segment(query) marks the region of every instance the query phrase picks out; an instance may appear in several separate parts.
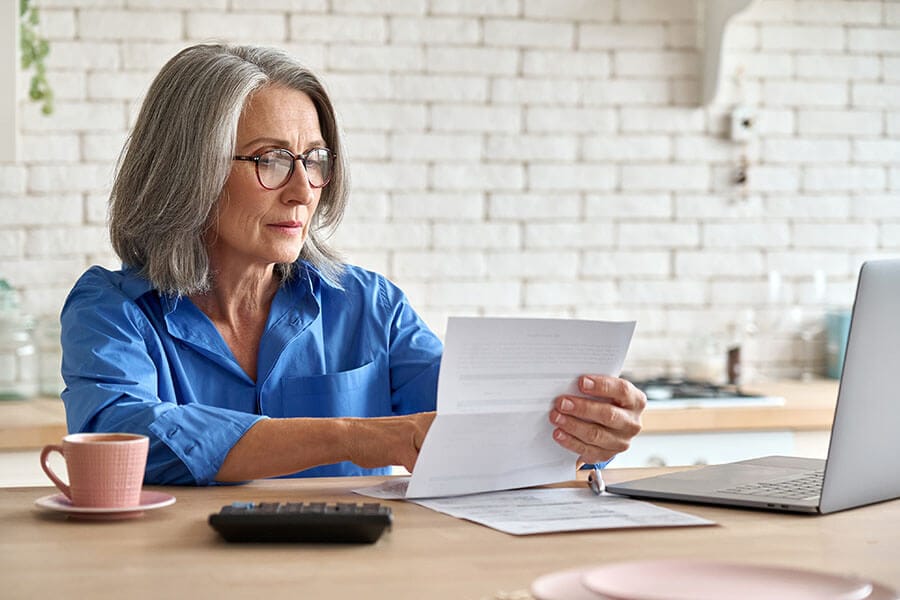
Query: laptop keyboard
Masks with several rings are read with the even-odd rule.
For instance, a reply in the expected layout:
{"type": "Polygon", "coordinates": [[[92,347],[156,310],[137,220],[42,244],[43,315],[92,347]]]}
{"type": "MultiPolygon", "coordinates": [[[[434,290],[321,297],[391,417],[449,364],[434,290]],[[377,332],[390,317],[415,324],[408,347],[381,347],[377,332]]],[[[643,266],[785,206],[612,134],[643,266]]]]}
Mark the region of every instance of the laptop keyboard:
{"type": "Polygon", "coordinates": [[[745,484],[718,490],[721,493],[776,497],[794,499],[809,499],[818,497],[821,493],[824,471],[818,471],[803,474],[789,479],[782,479],[745,484]]]}

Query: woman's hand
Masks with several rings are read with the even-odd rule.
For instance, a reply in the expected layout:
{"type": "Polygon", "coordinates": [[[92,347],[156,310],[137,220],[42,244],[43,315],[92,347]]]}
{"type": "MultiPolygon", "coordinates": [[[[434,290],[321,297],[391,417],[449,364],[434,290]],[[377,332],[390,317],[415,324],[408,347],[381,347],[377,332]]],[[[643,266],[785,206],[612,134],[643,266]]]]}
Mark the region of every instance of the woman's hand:
{"type": "Polygon", "coordinates": [[[603,462],[628,449],[632,438],[641,431],[641,414],[646,406],[646,395],[629,382],[617,377],[597,375],[585,375],[579,379],[579,389],[585,396],[562,396],[555,399],[554,406],[549,415],[550,421],[555,427],[553,437],[561,446],[578,454],[578,460],[587,463],[603,462]]]}
{"type": "Polygon", "coordinates": [[[348,426],[347,437],[349,460],[363,468],[373,468],[391,465],[401,465],[411,472],[416,462],[419,452],[436,413],[432,411],[401,416],[347,419],[348,426]]]}

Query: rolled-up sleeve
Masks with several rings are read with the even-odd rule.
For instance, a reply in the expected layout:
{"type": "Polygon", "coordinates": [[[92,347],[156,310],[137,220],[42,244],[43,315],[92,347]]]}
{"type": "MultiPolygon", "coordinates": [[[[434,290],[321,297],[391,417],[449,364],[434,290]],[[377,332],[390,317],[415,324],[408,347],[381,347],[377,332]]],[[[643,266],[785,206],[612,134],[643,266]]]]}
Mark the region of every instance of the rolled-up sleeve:
{"type": "Polygon", "coordinates": [[[436,409],[438,375],[443,347],[441,341],[429,328],[409,303],[402,291],[385,279],[380,279],[382,299],[390,314],[389,333],[389,355],[393,411],[397,414],[408,414],[416,412],[431,411],[436,409]]]}
{"type": "Polygon", "coordinates": [[[147,484],[211,485],[229,451],[250,427],[263,417],[253,414],[204,405],[177,397],[160,339],[134,301],[101,277],[89,271],[76,285],[67,300],[61,313],[63,361],[62,372],[66,385],[62,395],[66,407],[67,423],[69,432],[122,431],[147,435],[151,439],[145,480],[147,484]]]}
{"type": "Polygon", "coordinates": [[[160,482],[175,476],[178,480],[185,477],[186,468],[191,478],[185,482],[201,485],[214,483],[214,479],[231,448],[254,423],[267,417],[198,404],[188,404],[165,411],[148,426],[148,431],[178,460],[163,462],[153,465],[153,473],[147,475],[160,482]]]}

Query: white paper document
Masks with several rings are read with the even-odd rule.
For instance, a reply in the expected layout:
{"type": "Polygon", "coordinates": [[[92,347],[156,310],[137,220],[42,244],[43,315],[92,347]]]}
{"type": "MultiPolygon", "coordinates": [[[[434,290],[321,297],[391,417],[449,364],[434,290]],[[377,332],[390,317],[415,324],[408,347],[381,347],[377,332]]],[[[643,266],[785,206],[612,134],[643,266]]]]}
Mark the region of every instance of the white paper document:
{"type": "Polygon", "coordinates": [[[713,521],[671,510],[645,502],[609,494],[597,495],[587,488],[546,488],[538,489],[504,491],[456,497],[414,500],[417,504],[454,517],[469,520],[514,535],[605,529],[715,525],[713,521]]]}
{"type": "Polygon", "coordinates": [[[549,413],[554,399],[561,394],[578,394],[577,381],[582,374],[618,375],[621,371],[636,323],[557,319],[499,318],[451,318],[448,323],[438,385],[437,415],[427,435],[405,493],[406,498],[440,497],[533,486],[574,479],[576,456],[553,441],[549,413]]]}

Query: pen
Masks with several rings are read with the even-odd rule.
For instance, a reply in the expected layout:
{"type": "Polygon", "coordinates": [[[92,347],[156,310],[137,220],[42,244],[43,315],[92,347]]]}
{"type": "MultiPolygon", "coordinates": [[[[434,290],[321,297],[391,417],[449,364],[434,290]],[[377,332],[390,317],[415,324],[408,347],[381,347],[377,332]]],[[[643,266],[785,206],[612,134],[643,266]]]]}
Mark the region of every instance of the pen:
{"type": "Polygon", "coordinates": [[[593,467],[593,472],[588,475],[588,483],[592,491],[597,495],[602,494],[605,490],[605,483],[601,474],[600,468],[595,464],[593,467]]]}

